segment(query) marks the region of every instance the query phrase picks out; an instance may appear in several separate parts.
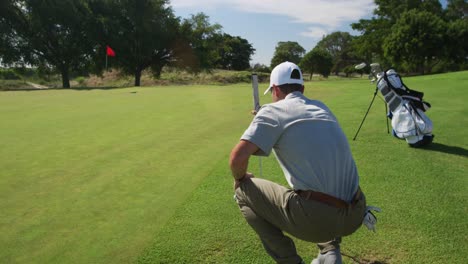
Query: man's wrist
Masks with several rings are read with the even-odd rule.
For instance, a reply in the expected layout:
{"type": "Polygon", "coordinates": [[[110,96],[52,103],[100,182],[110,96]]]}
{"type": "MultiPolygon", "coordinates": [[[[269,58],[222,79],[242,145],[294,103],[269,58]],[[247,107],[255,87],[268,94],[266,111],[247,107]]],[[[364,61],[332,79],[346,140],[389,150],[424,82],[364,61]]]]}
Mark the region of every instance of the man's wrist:
{"type": "Polygon", "coordinates": [[[245,179],[245,178],[247,174],[245,174],[239,178],[236,178],[236,181],[240,181],[239,182],[245,179]]]}

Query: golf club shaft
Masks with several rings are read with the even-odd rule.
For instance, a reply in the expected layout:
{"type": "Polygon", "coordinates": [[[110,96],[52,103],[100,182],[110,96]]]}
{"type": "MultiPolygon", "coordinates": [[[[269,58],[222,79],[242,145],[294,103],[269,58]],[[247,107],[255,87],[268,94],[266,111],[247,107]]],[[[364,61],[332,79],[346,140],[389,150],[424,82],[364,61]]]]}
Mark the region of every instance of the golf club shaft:
{"type": "MultiPolygon", "coordinates": [[[[252,84],[253,98],[253,102],[255,114],[260,108],[259,96],[258,87],[258,78],[257,74],[252,74],[252,84]]],[[[260,156],[258,156],[259,160],[259,172],[261,178],[262,176],[262,161],[260,156]]]]}

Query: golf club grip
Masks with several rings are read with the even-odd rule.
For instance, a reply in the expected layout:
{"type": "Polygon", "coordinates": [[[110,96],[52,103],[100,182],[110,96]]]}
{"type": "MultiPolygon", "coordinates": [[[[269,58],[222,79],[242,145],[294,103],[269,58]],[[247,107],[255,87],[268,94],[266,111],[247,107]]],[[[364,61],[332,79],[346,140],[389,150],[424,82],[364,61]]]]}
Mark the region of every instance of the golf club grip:
{"type": "Polygon", "coordinates": [[[254,110],[257,111],[260,109],[259,95],[258,88],[258,75],[256,74],[252,74],[252,82],[253,98],[254,110]]]}

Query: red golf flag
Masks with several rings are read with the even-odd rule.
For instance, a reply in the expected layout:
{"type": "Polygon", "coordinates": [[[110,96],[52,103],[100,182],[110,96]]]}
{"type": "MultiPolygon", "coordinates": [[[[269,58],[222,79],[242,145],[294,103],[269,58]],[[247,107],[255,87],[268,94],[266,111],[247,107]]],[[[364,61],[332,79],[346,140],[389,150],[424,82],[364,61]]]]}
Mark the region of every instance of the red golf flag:
{"type": "Polygon", "coordinates": [[[115,53],[113,49],[111,47],[107,46],[106,45],[106,50],[107,56],[114,57],[115,57],[115,53]]]}

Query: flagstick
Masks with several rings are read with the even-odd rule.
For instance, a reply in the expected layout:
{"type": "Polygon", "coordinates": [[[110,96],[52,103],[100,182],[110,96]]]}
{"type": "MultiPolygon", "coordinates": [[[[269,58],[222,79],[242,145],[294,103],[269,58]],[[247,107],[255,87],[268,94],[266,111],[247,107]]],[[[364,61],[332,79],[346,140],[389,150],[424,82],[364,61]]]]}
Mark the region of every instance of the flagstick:
{"type": "Polygon", "coordinates": [[[107,72],[108,58],[107,53],[106,55],[106,60],[104,61],[106,61],[105,65],[105,69],[107,72]]]}

